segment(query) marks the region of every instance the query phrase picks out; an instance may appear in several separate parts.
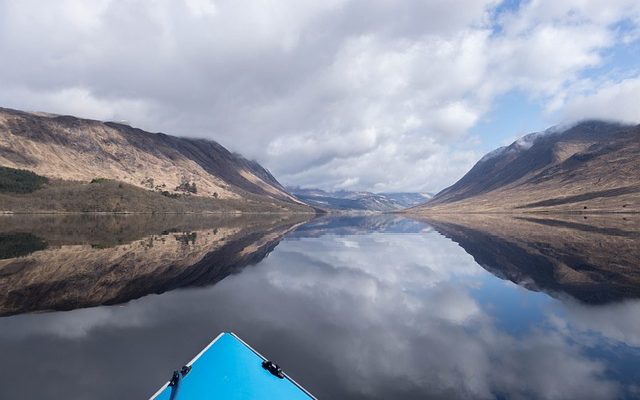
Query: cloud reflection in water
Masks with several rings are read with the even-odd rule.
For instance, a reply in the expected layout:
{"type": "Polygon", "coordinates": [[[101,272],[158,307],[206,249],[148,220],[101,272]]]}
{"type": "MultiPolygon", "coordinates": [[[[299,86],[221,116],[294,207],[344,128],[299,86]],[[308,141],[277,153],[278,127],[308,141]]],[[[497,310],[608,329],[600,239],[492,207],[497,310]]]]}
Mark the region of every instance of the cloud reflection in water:
{"type": "MultiPolygon", "coordinates": [[[[640,325],[640,303],[636,300],[592,307],[572,300],[558,300],[499,279],[476,264],[471,256],[455,243],[435,232],[405,233],[366,232],[335,235],[330,232],[307,237],[301,234],[285,240],[263,261],[208,288],[175,291],[130,302],[124,306],[103,307],[55,313],[22,315],[0,319],[0,351],[35,369],[31,375],[43,380],[40,391],[57,386],[82,370],[89,385],[78,385],[67,390],[68,398],[78,398],[99,392],[104,398],[146,396],[166,378],[171,370],[190,358],[219,331],[235,331],[281,365],[320,398],[525,398],[564,399],[568,398],[599,399],[633,396],[637,388],[630,383],[638,377],[631,371],[620,372],[615,359],[619,352],[630,353],[637,367],[640,325]],[[55,368],[62,352],[70,371],[58,369],[48,378],[47,371],[55,368]],[[512,315],[517,314],[521,330],[506,329],[516,323],[512,315]],[[499,311],[507,302],[511,313],[499,311]]],[[[0,372],[14,381],[26,380],[3,363],[0,372]]],[[[35,389],[13,384],[11,394],[16,395],[35,389]]]]}

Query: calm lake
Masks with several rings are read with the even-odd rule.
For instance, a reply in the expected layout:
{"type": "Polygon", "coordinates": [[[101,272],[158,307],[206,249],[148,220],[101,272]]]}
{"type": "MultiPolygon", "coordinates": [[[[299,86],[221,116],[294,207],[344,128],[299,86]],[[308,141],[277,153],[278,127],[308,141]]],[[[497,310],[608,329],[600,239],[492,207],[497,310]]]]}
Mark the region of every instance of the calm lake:
{"type": "Polygon", "coordinates": [[[397,216],[309,218],[302,216],[254,216],[230,217],[121,215],[117,216],[0,216],[0,399],[146,399],[220,332],[233,331],[321,399],[473,399],[477,398],[588,399],[640,398],[640,219],[632,216],[472,216],[414,220],[397,216]]]}

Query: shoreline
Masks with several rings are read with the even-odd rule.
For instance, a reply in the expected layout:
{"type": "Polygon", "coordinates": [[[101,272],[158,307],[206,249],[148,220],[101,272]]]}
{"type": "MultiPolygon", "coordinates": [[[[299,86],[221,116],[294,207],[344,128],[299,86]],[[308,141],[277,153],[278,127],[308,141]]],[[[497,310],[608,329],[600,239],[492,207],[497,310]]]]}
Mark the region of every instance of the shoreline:
{"type": "Polygon", "coordinates": [[[462,214],[467,215],[610,215],[617,214],[621,215],[626,214],[640,214],[640,211],[597,211],[526,211],[518,212],[502,211],[504,212],[496,211],[441,211],[423,212],[425,211],[417,212],[397,212],[397,214],[415,216],[442,215],[458,215],[462,214]]]}
{"type": "Polygon", "coordinates": [[[205,211],[167,212],[163,211],[153,212],[133,212],[124,211],[120,212],[96,211],[26,211],[0,211],[0,215],[322,215],[321,213],[305,212],[273,212],[267,211],[263,212],[221,211],[205,211]]]}

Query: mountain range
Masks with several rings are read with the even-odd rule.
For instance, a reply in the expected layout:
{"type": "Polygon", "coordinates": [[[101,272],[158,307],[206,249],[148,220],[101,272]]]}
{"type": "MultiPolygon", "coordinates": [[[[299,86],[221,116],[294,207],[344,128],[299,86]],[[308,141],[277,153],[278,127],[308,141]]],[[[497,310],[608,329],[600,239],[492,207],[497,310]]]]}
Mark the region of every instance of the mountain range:
{"type": "Polygon", "coordinates": [[[27,112],[0,108],[0,212],[305,212],[394,212],[406,209],[408,213],[593,212],[640,212],[640,126],[593,120],[526,135],[509,145],[490,152],[456,183],[433,196],[421,193],[375,193],[364,191],[326,191],[318,189],[286,188],[266,169],[210,140],[180,137],[148,132],[122,123],[106,122],[52,114],[27,112]]]}
{"type": "Polygon", "coordinates": [[[299,199],[312,206],[325,211],[368,211],[383,212],[400,210],[423,203],[429,199],[431,195],[415,192],[399,192],[377,193],[365,191],[349,191],[345,190],[335,191],[326,191],[319,189],[315,189],[291,187],[287,189],[299,199]]]}
{"type": "Polygon", "coordinates": [[[30,194],[16,194],[0,182],[0,210],[35,211],[47,210],[70,211],[299,211],[309,212],[314,211],[294,197],[264,168],[257,163],[232,152],[212,140],[186,138],[147,132],[122,123],[104,122],[67,116],[26,112],[0,108],[0,166],[5,167],[5,175],[16,175],[15,169],[28,170],[49,180],[42,188],[30,194]]]}
{"type": "Polygon", "coordinates": [[[527,135],[507,146],[498,149],[484,156],[470,171],[454,184],[438,193],[425,204],[413,208],[408,212],[417,213],[502,212],[623,212],[640,211],[640,125],[635,126],[595,120],[582,122],[566,128],[555,127],[542,132],[527,135]]]}

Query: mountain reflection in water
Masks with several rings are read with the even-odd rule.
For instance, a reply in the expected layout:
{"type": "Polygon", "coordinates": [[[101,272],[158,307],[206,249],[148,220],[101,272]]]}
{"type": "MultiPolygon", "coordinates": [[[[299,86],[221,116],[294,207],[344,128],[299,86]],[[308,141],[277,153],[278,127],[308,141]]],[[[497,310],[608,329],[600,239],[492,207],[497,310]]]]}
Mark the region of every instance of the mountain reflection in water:
{"type": "Polygon", "coordinates": [[[103,216],[76,216],[62,218],[38,216],[24,218],[7,217],[2,229],[8,232],[0,235],[0,316],[42,310],[68,310],[106,304],[118,304],[153,293],[160,293],[182,287],[211,285],[250,264],[256,264],[273,249],[286,233],[305,220],[299,216],[263,216],[259,218],[169,215],[155,216],[137,215],[103,216]],[[7,253],[12,256],[16,248],[23,251],[22,257],[7,258],[7,253]],[[19,231],[33,230],[43,238],[19,231]],[[19,247],[15,243],[22,238],[25,245],[19,247]],[[35,250],[32,243],[45,244],[35,250]],[[33,252],[48,247],[42,251],[33,252]]]}
{"type": "Polygon", "coordinates": [[[395,216],[319,218],[302,225],[303,219],[279,216],[211,218],[175,216],[82,217],[32,217],[26,220],[13,216],[2,220],[0,248],[13,250],[0,258],[0,309],[3,314],[20,314],[0,318],[0,369],[6,398],[145,398],[220,331],[234,331],[280,365],[319,398],[336,399],[385,398],[639,398],[640,382],[639,220],[626,216],[575,218],[442,217],[422,222],[395,216]],[[129,301],[121,306],[102,306],[63,312],[28,313],[40,310],[69,309],[129,301]],[[31,244],[16,245],[16,237],[29,238],[31,244]]]}
{"type": "Polygon", "coordinates": [[[640,217],[633,215],[566,215],[562,216],[538,215],[511,217],[504,216],[463,214],[454,216],[435,216],[425,221],[442,234],[457,242],[481,265],[494,274],[534,290],[540,290],[559,295],[569,295],[584,302],[598,304],[640,297],[640,217]]]}

